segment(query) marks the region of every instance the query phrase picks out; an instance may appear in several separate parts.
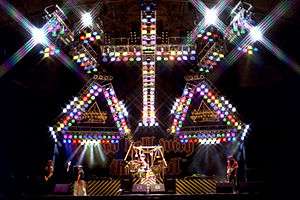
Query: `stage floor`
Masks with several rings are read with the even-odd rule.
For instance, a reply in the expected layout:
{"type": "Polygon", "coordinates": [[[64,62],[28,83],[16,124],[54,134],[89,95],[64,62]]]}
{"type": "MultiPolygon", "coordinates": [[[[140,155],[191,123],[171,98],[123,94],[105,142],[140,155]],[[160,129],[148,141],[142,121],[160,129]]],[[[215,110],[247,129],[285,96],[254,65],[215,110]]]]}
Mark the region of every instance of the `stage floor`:
{"type": "MultiPolygon", "coordinates": [[[[13,199],[36,200],[64,200],[83,199],[88,200],[86,199],[101,200],[113,199],[126,200],[143,200],[147,199],[147,200],[151,199],[160,200],[158,199],[177,200],[185,199],[200,200],[238,200],[236,199],[243,200],[261,200],[265,199],[262,194],[254,193],[249,194],[249,193],[236,194],[226,193],[218,193],[214,194],[191,195],[168,194],[126,194],[118,196],[77,196],[77,197],[70,195],[50,195],[28,196],[23,196],[19,198],[14,197],[13,199]]],[[[5,199],[12,199],[10,198],[2,198],[5,199]]]]}

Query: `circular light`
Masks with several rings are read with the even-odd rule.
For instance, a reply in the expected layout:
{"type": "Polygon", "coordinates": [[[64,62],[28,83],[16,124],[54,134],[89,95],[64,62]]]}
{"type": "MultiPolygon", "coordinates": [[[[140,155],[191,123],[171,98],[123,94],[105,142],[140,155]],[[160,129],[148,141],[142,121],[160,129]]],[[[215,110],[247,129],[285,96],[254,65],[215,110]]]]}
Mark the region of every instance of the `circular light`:
{"type": "Polygon", "coordinates": [[[216,23],[218,15],[217,14],[217,10],[215,9],[211,9],[207,8],[205,14],[205,24],[208,25],[214,25],[216,23]]]}
{"type": "Polygon", "coordinates": [[[37,28],[33,28],[31,31],[33,41],[37,44],[43,44],[47,43],[47,39],[46,35],[47,35],[45,31],[41,28],[42,29],[37,28]]]}
{"type": "Polygon", "coordinates": [[[82,14],[81,20],[83,24],[85,27],[92,26],[93,22],[92,16],[91,15],[88,11],[87,13],[82,14]]]}
{"type": "Polygon", "coordinates": [[[250,31],[250,35],[253,42],[262,40],[263,39],[263,35],[260,29],[258,28],[260,27],[253,27],[250,31]]]}

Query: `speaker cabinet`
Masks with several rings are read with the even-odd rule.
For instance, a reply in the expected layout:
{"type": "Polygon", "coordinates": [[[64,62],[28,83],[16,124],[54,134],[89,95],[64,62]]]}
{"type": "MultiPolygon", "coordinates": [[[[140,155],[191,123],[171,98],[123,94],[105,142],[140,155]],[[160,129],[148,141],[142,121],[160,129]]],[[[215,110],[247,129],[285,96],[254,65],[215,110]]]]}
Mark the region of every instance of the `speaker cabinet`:
{"type": "Polygon", "coordinates": [[[153,184],[155,185],[151,185],[150,188],[150,192],[153,193],[158,193],[165,192],[165,188],[164,184],[153,184]]]}
{"type": "Polygon", "coordinates": [[[54,193],[57,194],[69,194],[71,192],[70,189],[70,184],[56,184],[54,188],[54,193]]]}
{"type": "Polygon", "coordinates": [[[217,183],[216,188],[216,192],[219,193],[231,193],[233,192],[233,188],[231,183],[217,183]]]}
{"type": "Polygon", "coordinates": [[[165,189],[167,193],[175,193],[176,191],[176,179],[174,178],[166,178],[165,181],[165,189]]]}
{"type": "Polygon", "coordinates": [[[128,177],[121,179],[121,188],[124,193],[129,193],[131,192],[132,184],[132,178],[128,177]]]}
{"type": "Polygon", "coordinates": [[[141,193],[146,193],[147,191],[147,185],[143,184],[134,184],[133,183],[132,192],[141,193]]]}

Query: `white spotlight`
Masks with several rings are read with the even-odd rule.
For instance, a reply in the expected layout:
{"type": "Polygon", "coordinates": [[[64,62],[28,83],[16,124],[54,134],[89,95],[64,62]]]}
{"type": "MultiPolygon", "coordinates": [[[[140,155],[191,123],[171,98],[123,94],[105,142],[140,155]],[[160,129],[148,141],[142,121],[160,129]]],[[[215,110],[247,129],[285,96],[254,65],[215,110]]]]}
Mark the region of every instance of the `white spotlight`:
{"type": "Polygon", "coordinates": [[[46,44],[47,40],[47,36],[46,38],[47,33],[41,28],[42,29],[37,28],[33,28],[32,30],[31,28],[31,34],[33,39],[36,44],[46,44]]]}
{"type": "Polygon", "coordinates": [[[81,19],[82,22],[85,27],[92,26],[93,22],[93,20],[91,15],[88,11],[87,13],[83,13],[81,19]]]}
{"type": "Polygon", "coordinates": [[[261,30],[257,27],[253,27],[250,31],[250,35],[253,42],[262,40],[263,39],[263,35],[261,30]]]}
{"type": "Polygon", "coordinates": [[[214,25],[216,22],[218,17],[217,14],[218,14],[216,9],[212,8],[212,9],[207,8],[205,12],[205,24],[208,25],[214,25]]]}

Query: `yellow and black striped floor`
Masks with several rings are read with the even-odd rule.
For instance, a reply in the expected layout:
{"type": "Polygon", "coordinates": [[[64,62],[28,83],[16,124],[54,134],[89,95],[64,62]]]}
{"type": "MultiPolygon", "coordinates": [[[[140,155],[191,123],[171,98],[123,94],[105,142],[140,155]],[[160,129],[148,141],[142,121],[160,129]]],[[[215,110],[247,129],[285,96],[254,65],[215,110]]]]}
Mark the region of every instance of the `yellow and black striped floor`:
{"type": "Polygon", "coordinates": [[[214,178],[183,178],[181,179],[176,179],[176,194],[189,194],[193,195],[198,194],[205,194],[216,193],[216,185],[218,180],[214,178]]]}
{"type": "Polygon", "coordinates": [[[121,185],[120,179],[113,179],[111,180],[97,180],[89,181],[88,184],[87,192],[89,196],[118,196],[120,195],[120,191],[121,185]]]}
{"type": "MultiPolygon", "coordinates": [[[[216,193],[216,185],[219,180],[218,178],[202,178],[196,177],[198,178],[188,178],[176,179],[175,189],[176,193],[176,194],[187,195],[207,194],[216,193]]],[[[88,181],[87,192],[89,196],[119,196],[121,195],[120,191],[121,187],[121,180],[119,179],[108,179],[106,180],[96,180],[88,181]]],[[[134,178],[132,184],[138,184],[140,183],[140,179],[136,178],[134,178]]],[[[157,179],[157,184],[163,184],[163,179],[157,179]]]]}

